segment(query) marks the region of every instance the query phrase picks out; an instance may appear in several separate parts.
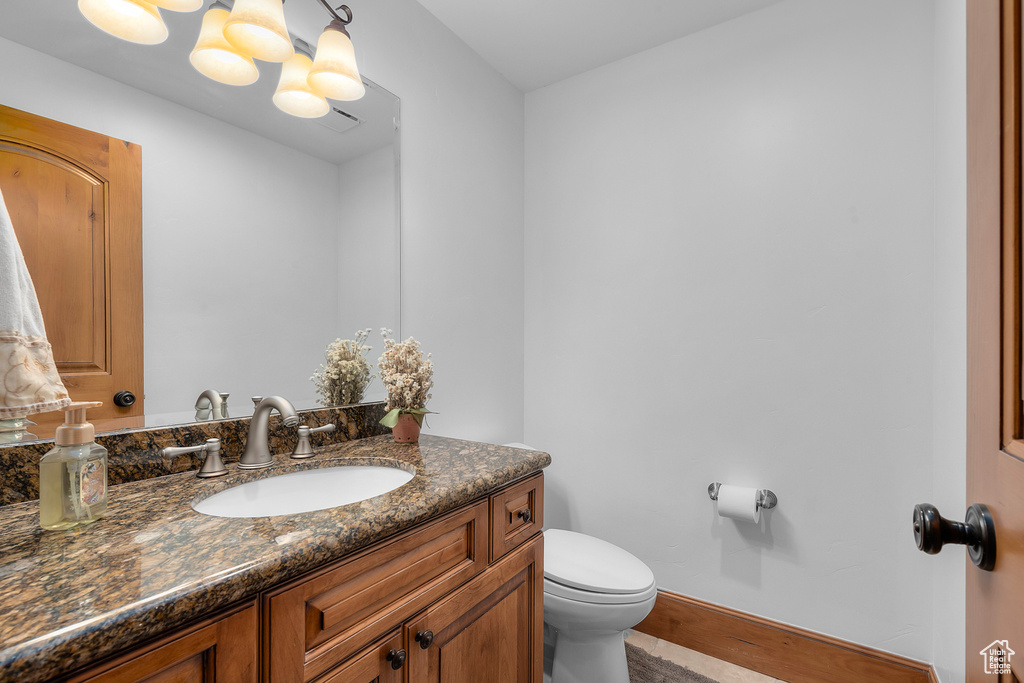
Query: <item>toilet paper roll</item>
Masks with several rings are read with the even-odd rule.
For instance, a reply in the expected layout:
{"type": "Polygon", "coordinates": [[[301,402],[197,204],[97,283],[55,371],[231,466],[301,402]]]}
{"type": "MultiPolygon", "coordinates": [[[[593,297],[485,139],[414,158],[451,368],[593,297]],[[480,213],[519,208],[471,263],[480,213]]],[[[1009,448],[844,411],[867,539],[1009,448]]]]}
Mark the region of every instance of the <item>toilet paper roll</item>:
{"type": "Polygon", "coordinates": [[[749,522],[758,523],[760,518],[760,508],[757,504],[758,492],[756,488],[723,485],[719,488],[718,497],[718,515],[724,517],[749,522]]]}

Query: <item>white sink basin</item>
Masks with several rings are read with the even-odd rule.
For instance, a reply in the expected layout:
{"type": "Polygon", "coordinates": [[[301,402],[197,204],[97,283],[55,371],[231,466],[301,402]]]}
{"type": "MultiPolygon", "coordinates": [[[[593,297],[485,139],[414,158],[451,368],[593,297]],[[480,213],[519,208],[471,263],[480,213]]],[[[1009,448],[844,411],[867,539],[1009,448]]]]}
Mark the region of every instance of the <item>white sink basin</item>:
{"type": "Polygon", "coordinates": [[[223,491],[192,505],[193,509],[205,515],[236,518],[259,517],[294,514],[331,508],[368,499],[391,491],[410,481],[414,475],[404,470],[392,467],[355,465],[299,471],[250,482],[223,491]]]}

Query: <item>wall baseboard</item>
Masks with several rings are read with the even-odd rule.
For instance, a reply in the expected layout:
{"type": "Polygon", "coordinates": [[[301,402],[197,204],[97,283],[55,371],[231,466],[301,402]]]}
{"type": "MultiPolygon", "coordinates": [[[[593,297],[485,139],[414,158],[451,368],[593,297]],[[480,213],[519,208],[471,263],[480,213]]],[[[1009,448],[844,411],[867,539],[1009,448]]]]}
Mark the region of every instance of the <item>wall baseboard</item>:
{"type": "Polygon", "coordinates": [[[939,683],[934,671],[928,664],[669,592],[659,591],[656,604],[650,615],[634,628],[644,633],[791,683],[913,683],[939,683]]]}

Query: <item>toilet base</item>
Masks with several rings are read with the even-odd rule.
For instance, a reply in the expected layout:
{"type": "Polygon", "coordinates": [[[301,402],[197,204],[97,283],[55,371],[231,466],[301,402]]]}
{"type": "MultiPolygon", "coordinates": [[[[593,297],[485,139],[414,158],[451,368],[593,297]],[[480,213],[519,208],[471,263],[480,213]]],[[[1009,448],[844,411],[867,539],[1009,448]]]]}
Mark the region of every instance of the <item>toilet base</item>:
{"type": "Polygon", "coordinates": [[[576,633],[561,631],[556,631],[551,683],[630,683],[625,651],[625,632],[610,630],[608,631],[588,631],[576,633]]]}

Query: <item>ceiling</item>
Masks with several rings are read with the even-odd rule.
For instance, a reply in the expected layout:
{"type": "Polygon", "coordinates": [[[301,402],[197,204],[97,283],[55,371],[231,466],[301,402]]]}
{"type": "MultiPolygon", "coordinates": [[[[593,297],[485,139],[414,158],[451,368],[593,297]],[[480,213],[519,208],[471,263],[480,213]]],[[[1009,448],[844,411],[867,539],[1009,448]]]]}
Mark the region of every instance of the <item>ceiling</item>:
{"type": "Polygon", "coordinates": [[[531,91],[777,3],[777,0],[587,0],[417,0],[508,80],[525,92],[531,91]]]}

